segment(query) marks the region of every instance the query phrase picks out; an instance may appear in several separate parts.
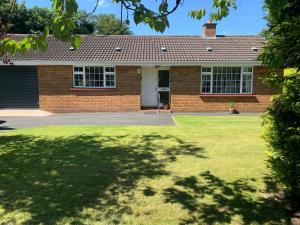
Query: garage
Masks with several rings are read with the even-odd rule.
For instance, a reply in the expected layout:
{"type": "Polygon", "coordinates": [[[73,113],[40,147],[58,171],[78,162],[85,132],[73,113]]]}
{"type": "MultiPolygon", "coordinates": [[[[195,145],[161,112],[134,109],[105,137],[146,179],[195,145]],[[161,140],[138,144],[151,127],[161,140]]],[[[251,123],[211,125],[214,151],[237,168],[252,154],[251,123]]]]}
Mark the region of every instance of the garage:
{"type": "Polygon", "coordinates": [[[38,92],[38,84],[37,67],[31,66],[0,66],[0,108],[38,108],[39,95],[38,92]]]}

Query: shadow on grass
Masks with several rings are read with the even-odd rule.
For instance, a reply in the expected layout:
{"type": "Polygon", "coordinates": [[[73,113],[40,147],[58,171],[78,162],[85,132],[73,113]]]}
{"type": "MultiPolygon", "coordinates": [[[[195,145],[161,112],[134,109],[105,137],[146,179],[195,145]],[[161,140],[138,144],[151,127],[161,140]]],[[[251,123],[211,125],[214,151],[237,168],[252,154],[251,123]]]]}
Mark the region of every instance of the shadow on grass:
{"type": "Polygon", "coordinates": [[[179,203],[183,208],[188,210],[189,214],[189,218],[180,222],[183,224],[207,224],[232,223],[235,216],[239,216],[243,222],[241,224],[286,224],[287,219],[282,207],[281,203],[272,198],[264,198],[260,197],[254,198],[254,193],[258,191],[249,185],[247,180],[241,179],[232,182],[228,182],[217,177],[207,171],[198,176],[194,176],[183,178],[178,178],[174,181],[175,186],[164,191],[165,201],[171,203],[179,203]],[[208,201],[204,198],[211,198],[211,201],[208,201]]]}
{"type": "Polygon", "coordinates": [[[15,130],[15,128],[13,128],[6,126],[0,126],[0,131],[3,130],[4,131],[15,130]]]}
{"type": "MultiPolygon", "coordinates": [[[[89,136],[73,136],[69,138],[52,138],[47,139],[39,137],[22,135],[8,136],[1,136],[0,141],[0,206],[4,209],[6,214],[13,213],[19,211],[31,213],[31,217],[22,224],[55,224],[63,219],[74,217],[72,224],[82,224],[78,218],[89,219],[90,213],[83,214],[84,209],[91,208],[96,209],[102,215],[97,215],[96,220],[108,223],[119,223],[122,215],[132,213],[127,203],[131,200],[132,191],[136,186],[138,181],[143,178],[152,178],[167,175],[166,165],[176,160],[176,156],[181,154],[202,157],[202,149],[175,137],[154,134],[150,135],[131,136],[128,140],[128,136],[103,136],[99,135],[89,136]],[[166,141],[172,143],[169,148],[161,145],[166,141]]],[[[151,196],[154,191],[149,189],[145,192],[151,196]]],[[[14,220],[5,222],[14,224],[14,220]]]]}

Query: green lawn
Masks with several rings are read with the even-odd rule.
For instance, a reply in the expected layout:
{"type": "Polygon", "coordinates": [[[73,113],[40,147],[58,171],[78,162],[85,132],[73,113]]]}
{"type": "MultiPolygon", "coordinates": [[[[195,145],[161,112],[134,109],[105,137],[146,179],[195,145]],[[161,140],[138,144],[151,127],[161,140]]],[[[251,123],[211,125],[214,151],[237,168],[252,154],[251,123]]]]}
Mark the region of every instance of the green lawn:
{"type": "Polygon", "coordinates": [[[146,126],[73,126],[26,129],[11,132],[0,136],[0,224],[50,224],[69,224],[73,225],[90,224],[141,224],[145,225],[200,224],[286,224],[286,215],[281,205],[271,197],[272,184],[268,178],[268,170],[265,165],[266,156],[264,143],[261,137],[260,117],[206,117],[176,116],[177,126],[154,127],[146,126]]]}

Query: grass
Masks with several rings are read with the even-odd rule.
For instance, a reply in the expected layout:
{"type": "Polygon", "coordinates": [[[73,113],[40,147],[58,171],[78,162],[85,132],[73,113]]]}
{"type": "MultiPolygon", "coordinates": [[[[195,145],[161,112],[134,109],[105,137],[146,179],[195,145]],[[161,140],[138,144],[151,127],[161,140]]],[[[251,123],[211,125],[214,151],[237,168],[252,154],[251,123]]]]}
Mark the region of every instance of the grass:
{"type": "Polygon", "coordinates": [[[178,126],[153,127],[147,126],[80,126],[46,127],[14,131],[0,136],[0,224],[68,224],[72,225],[91,224],[169,224],[287,224],[287,218],[282,206],[271,196],[272,187],[265,164],[265,147],[260,135],[260,117],[205,117],[179,116],[175,118],[178,126]]]}

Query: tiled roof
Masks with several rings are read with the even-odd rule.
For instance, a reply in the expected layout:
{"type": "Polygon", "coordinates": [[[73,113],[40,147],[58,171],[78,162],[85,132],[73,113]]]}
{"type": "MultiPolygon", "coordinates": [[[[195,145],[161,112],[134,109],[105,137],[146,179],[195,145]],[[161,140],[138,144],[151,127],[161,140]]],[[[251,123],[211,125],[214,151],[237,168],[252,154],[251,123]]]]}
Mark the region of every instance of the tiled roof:
{"type": "MultiPolygon", "coordinates": [[[[22,60],[75,61],[119,62],[201,62],[206,61],[210,62],[231,61],[235,62],[244,61],[256,61],[260,50],[265,40],[258,36],[218,36],[214,39],[208,39],[201,36],[151,36],[115,35],[111,36],[87,35],[83,37],[83,42],[78,50],[70,50],[70,44],[61,42],[50,36],[48,40],[49,48],[46,52],[29,52],[23,55],[17,55],[14,60],[22,60]],[[258,48],[258,51],[253,51],[252,47],[258,48]],[[162,51],[163,46],[167,51],[162,51]],[[117,46],[122,50],[116,50],[117,46]],[[207,50],[211,47],[212,51],[207,50]]],[[[22,35],[12,35],[17,39],[22,37],[22,35]]]]}

